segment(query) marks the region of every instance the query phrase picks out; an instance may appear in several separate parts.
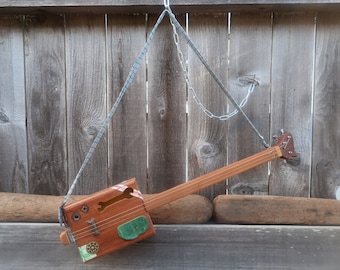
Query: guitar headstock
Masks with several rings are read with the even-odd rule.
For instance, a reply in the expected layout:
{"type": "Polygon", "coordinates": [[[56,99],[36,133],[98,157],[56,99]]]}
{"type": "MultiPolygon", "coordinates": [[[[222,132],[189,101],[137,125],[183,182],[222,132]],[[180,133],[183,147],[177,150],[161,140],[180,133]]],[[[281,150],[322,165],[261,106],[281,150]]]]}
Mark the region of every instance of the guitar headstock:
{"type": "Polygon", "coordinates": [[[294,146],[294,142],[292,134],[288,132],[287,133],[283,133],[283,131],[281,137],[277,138],[275,135],[274,138],[278,140],[277,141],[275,144],[275,146],[279,146],[280,149],[282,154],[282,158],[286,159],[297,158],[298,156],[298,155],[295,151],[294,146]]]}

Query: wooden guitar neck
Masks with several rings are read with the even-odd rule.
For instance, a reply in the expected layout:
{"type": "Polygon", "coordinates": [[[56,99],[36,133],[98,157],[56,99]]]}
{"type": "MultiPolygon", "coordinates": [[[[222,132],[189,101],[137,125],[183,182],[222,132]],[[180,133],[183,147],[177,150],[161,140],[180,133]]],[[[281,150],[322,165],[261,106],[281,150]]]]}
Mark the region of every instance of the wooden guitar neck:
{"type": "Polygon", "coordinates": [[[151,198],[146,198],[144,202],[147,212],[151,210],[183,197],[220,182],[226,179],[242,173],[268,162],[281,157],[287,159],[298,156],[297,155],[294,149],[293,136],[289,133],[285,133],[280,137],[275,145],[258,153],[211,172],[196,178],[188,182],[179,185],[155,195],[151,198]]]}
{"type": "Polygon", "coordinates": [[[252,169],[258,166],[278,158],[282,157],[282,153],[279,146],[274,146],[258,153],[236,162],[196,178],[167,190],[160,193],[156,194],[151,198],[146,198],[144,201],[145,206],[148,211],[152,210],[166,204],[191,194],[227,179],[234,176],[252,169]]]}

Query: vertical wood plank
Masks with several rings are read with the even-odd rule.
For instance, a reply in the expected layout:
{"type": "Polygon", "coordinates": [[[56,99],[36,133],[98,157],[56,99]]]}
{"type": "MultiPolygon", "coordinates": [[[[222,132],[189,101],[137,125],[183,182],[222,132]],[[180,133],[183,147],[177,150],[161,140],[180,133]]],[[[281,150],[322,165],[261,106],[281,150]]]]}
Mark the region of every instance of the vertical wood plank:
{"type": "MultiPolygon", "coordinates": [[[[67,120],[68,136],[69,178],[72,182],[79,169],[93,141],[104,121],[107,113],[106,106],[106,87],[106,34],[105,19],[104,15],[84,15],[78,16],[75,15],[66,17],[66,67],[67,93],[67,120]]],[[[92,193],[101,189],[107,187],[107,141],[106,134],[104,134],[80,179],[75,193],[84,194],[92,193]]]]}
{"type": "MultiPolygon", "coordinates": [[[[135,176],[142,192],[146,192],[147,147],[146,144],[146,71],[145,60],[144,58],[130,86],[117,109],[110,127],[109,140],[109,178],[110,184],[117,183],[135,176]]],[[[131,68],[135,62],[146,41],[146,20],[145,15],[119,16],[109,16],[108,27],[108,65],[108,80],[109,84],[108,89],[108,108],[112,107],[126,80],[131,68]]]]}
{"type": "Polygon", "coordinates": [[[312,137],[312,122],[311,113],[314,69],[313,69],[315,34],[314,13],[275,13],[274,17],[273,40],[272,85],[271,116],[271,128],[273,133],[281,128],[286,130],[292,133],[294,138],[296,151],[301,155],[301,162],[299,166],[293,167],[282,160],[272,161],[269,191],[271,195],[297,196],[308,197],[310,192],[310,176],[312,137]]]}
{"type": "Polygon", "coordinates": [[[28,193],[27,152],[26,123],[24,66],[23,43],[23,25],[21,15],[14,17],[0,17],[0,147],[1,151],[0,160],[0,191],[28,193]]]}
{"type": "Polygon", "coordinates": [[[25,65],[28,139],[29,146],[28,150],[29,164],[29,189],[30,193],[59,195],[64,194],[67,190],[67,161],[66,138],[66,112],[65,89],[65,63],[64,40],[64,16],[25,16],[25,65]]]}
{"type": "MultiPolygon", "coordinates": [[[[206,116],[201,109],[195,102],[191,93],[188,93],[188,104],[189,108],[188,117],[188,173],[189,179],[191,179],[214,170],[223,166],[227,163],[227,140],[228,122],[212,119],[206,116]]],[[[192,15],[189,19],[189,34],[193,41],[206,59],[212,68],[223,82],[227,85],[228,79],[228,50],[227,27],[227,16],[225,14],[216,16],[198,15],[192,15]]],[[[227,99],[225,95],[209,74],[196,56],[190,48],[188,52],[189,75],[198,97],[207,109],[218,115],[223,115],[227,113],[227,99]]],[[[200,192],[211,200],[219,194],[224,194],[226,189],[225,183],[220,183],[215,185],[200,192]]]]}
{"type": "MultiPolygon", "coordinates": [[[[185,82],[182,70],[178,59],[176,47],[173,40],[172,28],[166,16],[159,27],[148,51],[148,141],[149,157],[148,180],[148,193],[153,193],[162,191],[185,181],[186,163],[186,90],[185,82]]],[[[157,18],[151,15],[149,19],[148,34],[150,32],[157,18]]],[[[181,15],[178,19],[182,22],[185,21],[181,15]]]]}
{"type": "Polygon", "coordinates": [[[340,109],[340,85],[339,81],[340,73],[340,19],[338,15],[333,13],[319,13],[317,20],[316,64],[315,79],[316,83],[315,92],[313,148],[312,186],[311,191],[312,197],[336,198],[336,192],[340,185],[340,164],[339,160],[340,152],[339,144],[340,136],[340,121],[339,117],[340,109]]]}
{"type": "MultiPolygon", "coordinates": [[[[251,14],[245,13],[237,14],[233,13],[231,17],[230,50],[230,91],[239,104],[247,95],[250,83],[255,80],[259,83],[252,94],[250,95],[247,103],[243,109],[255,126],[264,137],[267,142],[269,142],[269,127],[270,80],[272,33],[271,13],[261,13],[251,14]]],[[[249,125],[242,115],[238,114],[229,120],[228,139],[228,163],[234,162],[263,150],[262,142],[249,125]]],[[[266,164],[244,173],[236,176],[229,180],[229,192],[233,194],[268,194],[268,165],[266,164]]],[[[233,111],[235,109],[232,104],[229,111],[233,111]]]]}

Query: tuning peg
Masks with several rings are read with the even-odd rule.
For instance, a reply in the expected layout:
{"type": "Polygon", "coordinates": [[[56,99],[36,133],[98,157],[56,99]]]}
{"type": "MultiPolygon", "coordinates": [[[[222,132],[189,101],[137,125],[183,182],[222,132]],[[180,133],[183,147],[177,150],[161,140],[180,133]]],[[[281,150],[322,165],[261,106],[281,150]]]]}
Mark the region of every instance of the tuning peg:
{"type": "Polygon", "coordinates": [[[275,144],[278,140],[279,138],[279,136],[277,135],[273,135],[272,137],[274,141],[275,144]]]}

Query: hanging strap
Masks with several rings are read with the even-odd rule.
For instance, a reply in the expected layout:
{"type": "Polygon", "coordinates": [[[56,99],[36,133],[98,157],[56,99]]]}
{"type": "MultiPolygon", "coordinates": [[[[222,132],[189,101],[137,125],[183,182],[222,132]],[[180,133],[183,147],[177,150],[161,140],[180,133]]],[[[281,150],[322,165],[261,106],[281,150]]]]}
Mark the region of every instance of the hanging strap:
{"type": "Polygon", "coordinates": [[[67,202],[73,192],[74,189],[77,184],[79,179],[87,164],[92,156],[94,151],[107,128],[116,110],[128,88],[132,82],[139,67],[141,62],[145,55],[153,37],[159,25],[167,12],[167,10],[164,10],[159,17],[150,34],[146,42],[137,59],[133,65],[125,82],[112,108],[105,121],[94,140],[80,168],[72,184],[64,198],[62,203],[59,207],[58,212],[58,219],[61,227],[63,223],[62,216],[63,218],[63,207],[67,202]]]}

